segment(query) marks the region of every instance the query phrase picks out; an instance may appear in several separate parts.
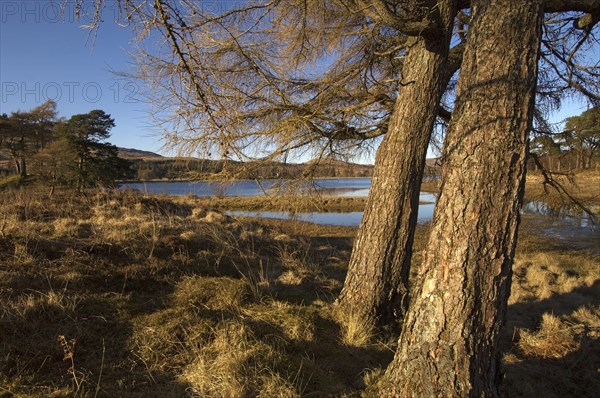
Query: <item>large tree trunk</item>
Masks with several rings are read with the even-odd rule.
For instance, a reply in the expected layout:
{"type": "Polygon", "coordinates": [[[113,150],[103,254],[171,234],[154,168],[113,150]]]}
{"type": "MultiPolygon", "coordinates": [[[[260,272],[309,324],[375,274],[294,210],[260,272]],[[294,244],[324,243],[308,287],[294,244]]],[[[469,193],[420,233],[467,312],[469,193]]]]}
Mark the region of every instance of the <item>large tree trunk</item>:
{"type": "Polygon", "coordinates": [[[402,298],[406,295],[414,232],[416,225],[420,189],[426,154],[441,95],[450,77],[446,71],[449,43],[456,9],[455,0],[438,1],[438,7],[431,13],[437,17],[442,37],[434,40],[419,37],[410,39],[402,71],[402,82],[386,136],[378,149],[371,187],[361,224],[356,237],[345,283],[339,298],[339,305],[345,311],[356,315],[377,326],[387,326],[400,316],[402,298]]]}
{"type": "Polygon", "coordinates": [[[496,353],[499,331],[506,311],[526,168],[526,143],[531,120],[536,78],[542,17],[542,0],[523,1],[519,0],[472,0],[473,13],[459,80],[456,105],[445,143],[442,184],[427,252],[419,273],[419,282],[412,296],[395,356],[379,386],[383,396],[415,397],[497,397],[495,382],[499,373],[496,353]]]}

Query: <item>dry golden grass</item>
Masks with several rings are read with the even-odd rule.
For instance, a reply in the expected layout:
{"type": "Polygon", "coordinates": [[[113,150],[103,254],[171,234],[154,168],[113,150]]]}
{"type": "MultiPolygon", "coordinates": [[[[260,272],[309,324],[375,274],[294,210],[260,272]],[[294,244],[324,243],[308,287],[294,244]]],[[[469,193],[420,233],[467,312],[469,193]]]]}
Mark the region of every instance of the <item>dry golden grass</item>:
{"type": "Polygon", "coordinates": [[[374,342],[375,333],[372,324],[369,320],[354,313],[344,314],[337,310],[336,313],[338,320],[342,326],[342,342],[346,345],[356,347],[365,347],[374,342]]]}
{"type": "Polygon", "coordinates": [[[595,396],[600,389],[600,383],[597,377],[597,370],[600,366],[600,310],[597,305],[600,300],[600,254],[596,239],[586,240],[581,237],[576,246],[535,233],[534,227],[537,223],[528,224],[526,218],[513,268],[514,272],[506,326],[501,340],[502,360],[505,377],[501,391],[503,396],[518,397],[536,397],[595,396]]]}
{"type": "MultiPolygon", "coordinates": [[[[17,191],[0,194],[0,220],[5,220],[0,241],[0,396],[36,397],[91,396],[164,397],[250,397],[357,396],[377,380],[393,356],[393,339],[375,334],[363,319],[336,312],[333,302],[342,285],[355,229],[278,220],[242,221],[201,206],[195,198],[142,197],[125,193],[98,193],[50,198],[17,191]],[[67,361],[59,337],[76,342],[67,361]]],[[[502,340],[504,378],[503,396],[587,396],[598,387],[597,375],[600,331],[600,257],[594,248],[573,247],[537,234],[526,219],[517,254],[507,323],[502,340]]],[[[419,261],[427,239],[427,227],[417,230],[415,261],[419,261]]]]}
{"type": "Polygon", "coordinates": [[[330,303],[340,287],[344,262],[351,245],[347,236],[333,246],[326,237],[312,237],[312,226],[298,225],[295,231],[257,222],[242,222],[196,206],[195,200],[176,200],[109,193],[84,196],[46,198],[12,192],[0,196],[2,217],[7,220],[0,242],[0,326],[2,333],[0,364],[0,395],[41,397],[56,396],[104,396],[159,397],[202,396],[244,397],[301,396],[308,393],[342,395],[354,391],[364,362],[381,367],[389,358],[389,349],[374,345],[355,351],[342,342],[342,326],[331,314],[330,303]],[[75,341],[69,361],[63,362],[65,342],[75,341]]]}
{"type": "Polygon", "coordinates": [[[222,210],[227,210],[234,209],[238,210],[255,211],[265,210],[274,211],[292,211],[296,212],[317,211],[330,211],[334,212],[345,211],[360,211],[364,208],[366,201],[366,197],[344,197],[322,196],[315,195],[307,196],[297,196],[241,197],[200,198],[196,199],[197,204],[204,208],[210,208],[222,210]]]}
{"type": "Polygon", "coordinates": [[[562,320],[558,317],[551,314],[546,313],[542,315],[542,320],[540,328],[534,332],[525,330],[521,330],[519,337],[518,347],[526,356],[535,356],[543,358],[562,358],[569,354],[574,352],[580,348],[580,344],[576,339],[576,334],[573,326],[562,320]]]}
{"type": "Polygon", "coordinates": [[[301,386],[295,385],[289,375],[280,376],[275,370],[284,361],[277,349],[256,338],[251,328],[239,322],[232,321],[224,323],[215,332],[214,338],[210,344],[201,348],[196,359],[184,368],[182,378],[189,383],[194,393],[200,396],[222,397],[281,396],[291,397],[300,396],[301,386]],[[269,367],[263,366],[269,363],[269,367]]]}
{"type": "MultiPolygon", "coordinates": [[[[575,196],[585,200],[591,200],[598,201],[600,198],[600,172],[596,170],[589,170],[585,171],[579,171],[572,174],[567,172],[566,175],[559,175],[555,176],[556,180],[572,193],[575,196]]],[[[548,187],[548,195],[545,195],[543,183],[544,179],[541,174],[533,173],[528,173],[527,180],[526,194],[532,198],[543,196],[547,198],[556,198],[557,194],[553,188],[548,187]]]]}
{"type": "Polygon", "coordinates": [[[589,329],[588,333],[592,338],[596,338],[600,337],[600,304],[597,305],[581,307],[572,313],[571,316],[574,322],[576,322],[580,325],[583,325],[589,329]]]}

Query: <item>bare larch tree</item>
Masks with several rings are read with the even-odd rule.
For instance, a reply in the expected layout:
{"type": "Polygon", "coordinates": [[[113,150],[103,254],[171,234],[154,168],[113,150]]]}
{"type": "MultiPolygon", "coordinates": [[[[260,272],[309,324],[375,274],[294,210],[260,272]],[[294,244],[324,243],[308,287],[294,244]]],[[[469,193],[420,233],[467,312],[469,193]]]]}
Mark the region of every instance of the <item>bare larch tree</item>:
{"type": "MultiPolygon", "coordinates": [[[[257,158],[283,160],[311,149],[314,157],[352,153],[385,135],[377,153],[375,173],[365,213],[353,249],[347,278],[338,305],[380,327],[396,322],[410,299],[396,356],[381,384],[381,394],[407,396],[493,396],[497,371],[494,356],[497,334],[506,308],[524,178],[528,135],[533,117],[543,125],[543,107],[533,110],[537,82],[539,105],[555,106],[563,95],[578,91],[594,103],[598,99],[597,64],[585,58],[585,50],[593,43],[600,14],[600,0],[468,1],[446,0],[342,0],[332,1],[278,0],[234,3],[235,8],[206,9],[201,2],[189,0],[121,0],[121,22],[131,23],[139,33],[138,77],[151,86],[151,99],[165,128],[165,139],[170,145],[194,153],[237,159],[257,158]],[[418,283],[409,292],[407,283],[420,187],[427,147],[436,116],[450,121],[450,129],[444,145],[442,186],[426,258],[420,268],[418,283]],[[460,66],[460,83],[456,97],[449,82],[460,66]]],[[[95,0],[100,10],[104,0],[95,0]]]]}

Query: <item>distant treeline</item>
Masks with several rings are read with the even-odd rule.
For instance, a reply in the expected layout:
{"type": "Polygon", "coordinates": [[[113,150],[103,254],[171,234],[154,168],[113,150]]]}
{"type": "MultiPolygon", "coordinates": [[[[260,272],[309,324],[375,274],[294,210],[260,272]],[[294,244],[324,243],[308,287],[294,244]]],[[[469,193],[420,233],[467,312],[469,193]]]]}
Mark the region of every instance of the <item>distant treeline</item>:
{"type": "Polygon", "coordinates": [[[540,170],[540,164],[544,169],[556,172],[566,172],[576,170],[584,170],[589,169],[596,170],[600,170],[600,159],[596,156],[585,156],[579,151],[564,151],[564,152],[557,154],[539,156],[536,162],[532,157],[528,163],[528,170],[535,172],[540,170]]]}
{"type": "Polygon", "coordinates": [[[561,172],[573,170],[598,169],[600,165],[600,107],[596,106],[585,111],[580,115],[567,118],[564,130],[559,132],[537,131],[530,140],[530,151],[532,155],[529,162],[529,169],[535,171],[542,167],[548,170],[561,172]]]}
{"type": "Polygon", "coordinates": [[[160,158],[156,159],[132,159],[131,174],[133,180],[162,180],[195,179],[206,180],[224,178],[247,179],[272,179],[276,178],[289,179],[301,178],[309,175],[315,177],[371,177],[374,166],[349,163],[338,161],[324,161],[319,164],[308,163],[296,164],[273,162],[241,162],[218,160],[171,158],[160,158]]]}

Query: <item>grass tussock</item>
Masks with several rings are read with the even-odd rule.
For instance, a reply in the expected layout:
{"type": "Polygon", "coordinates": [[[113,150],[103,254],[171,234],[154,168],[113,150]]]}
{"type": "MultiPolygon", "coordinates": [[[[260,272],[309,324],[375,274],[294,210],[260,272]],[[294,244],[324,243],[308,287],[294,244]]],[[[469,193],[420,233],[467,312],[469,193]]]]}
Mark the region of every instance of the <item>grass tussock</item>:
{"type": "Polygon", "coordinates": [[[569,354],[574,352],[579,349],[580,345],[576,339],[576,335],[574,326],[556,316],[547,313],[542,315],[542,320],[540,328],[536,331],[521,330],[519,337],[518,347],[526,356],[538,356],[542,358],[562,358],[569,354]]]}
{"type": "Polygon", "coordinates": [[[375,333],[371,322],[355,313],[344,314],[339,311],[337,311],[338,319],[343,326],[342,330],[343,332],[342,339],[343,343],[349,346],[362,347],[369,345],[374,341],[375,333]]]}
{"type": "Polygon", "coordinates": [[[281,367],[285,372],[286,360],[278,350],[255,336],[251,328],[239,322],[232,321],[223,323],[215,332],[214,337],[210,343],[199,350],[196,358],[183,371],[182,378],[188,382],[195,393],[200,396],[229,397],[260,396],[282,396],[300,396],[303,387],[287,374],[280,376],[278,371],[281,367]]]}
{"type": "Polygon", "coordinates": [[[382,367],[390,358],[390,351],[380,343],[361,348],[348,345],[343,338],[343,326],[333,314],[331,303],[341,286],[352,230],[344,229],[344,236],[327,236],[334,228],[315,236],[313,227],[297,224],[285,230],[281,224],[237,220],[200,205],[192,198],[172,199],[111,192],[74,196],[43,197],[12,190],[1,195],[0,219],[5,219],[0,244],[0,326],[2,333],[0,364],[0,395],[36,397],[63,396],[90,396],[167,397],[196,396],[230,397],[327,395],[344,396],[360,388],[363,366],[382,367]]]}
{"type": "Polygon", "coordinates": [[[597,370],[600,366],[600,296],[600,256],[594,243],[586,248],[570,246],[542,235],[535,235],[531,225],[525,223],[513,268],[514,272],[506,324],[501,342],[502,364],[505,375],[501,388],[502,396],[527,397],[540,396],[557,398],[566,396],[593,397],[600,389],[600,383],[597,377],[597,370]]]}
{"type": "MultiPolygon", "coordinates": [[[[93,397],[106,396],[151,397],[249,397],[358,396],[379,379],[393,355],[395,339],[383,340],[362,318],[339,312],[333,303],[342,286],[352,245],[354,229],[278,220],[243,220],[229,217],[196,198],[147,197],[118,191],[47,197],[16,190],[0,193],[0,370],[0,396],[37,397],[93,397]]],[[[515,263],[512,293],[501,348],[506,376],[502,386],[505,396],[587,396],[598,387],[596,371],[600,357],[599,256],[595,251],[568,247],[528,230],[526,221],[515,263]]],[[[420,261],[427,237],[427,227],[418,227],[414,260],[420,261]]]]}

